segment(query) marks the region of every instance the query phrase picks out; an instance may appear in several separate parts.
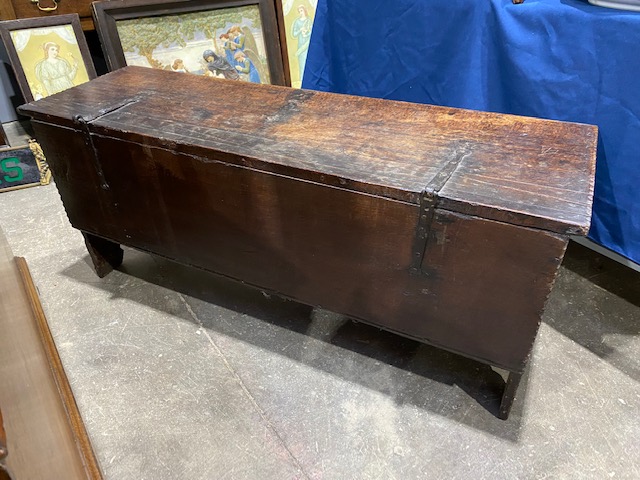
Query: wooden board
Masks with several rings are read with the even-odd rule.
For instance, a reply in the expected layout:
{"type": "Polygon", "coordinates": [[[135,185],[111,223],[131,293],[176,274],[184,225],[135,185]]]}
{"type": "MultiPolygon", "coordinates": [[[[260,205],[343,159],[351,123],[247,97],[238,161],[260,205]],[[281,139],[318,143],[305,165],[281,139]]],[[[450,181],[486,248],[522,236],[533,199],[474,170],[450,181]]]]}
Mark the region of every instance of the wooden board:
{"type": "Polygon", "coordinates": [[[25,260],[20,258],[14,258],[0,230],[0,346],[0,404],[6,433],[8,454],[5,463],[16,479],[102,479],[101,474],[52,338],[25,260]]]}
{"type": "Polygon", "coordinates": [[[423,191],[437,175],[445,175],[446,185],[438,194],[443,206],[453,211],[561,233],[586,234],[590,224],[597,132],[594,126],[358,97],[189,76],[138,67],[127,67],[60,94],[20,108],[22,112],[39,121],[79,129],[74,119],[83,118],[92,133],[203,157],[215,150],[216,160],[417,204],[423,191]]]}

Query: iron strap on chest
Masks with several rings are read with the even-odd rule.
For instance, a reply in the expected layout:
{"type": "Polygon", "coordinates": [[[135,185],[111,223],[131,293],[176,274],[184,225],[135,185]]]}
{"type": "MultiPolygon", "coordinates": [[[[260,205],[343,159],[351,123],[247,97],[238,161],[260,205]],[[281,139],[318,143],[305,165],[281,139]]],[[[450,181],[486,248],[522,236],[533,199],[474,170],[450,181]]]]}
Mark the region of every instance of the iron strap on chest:
{"type": "Polygon", "coordinates": [[[455,146],[453,155],[450,158],[426,186],[420,197],[420,209],[414,242],[414,248],[412,254],[412,261],[410,271],[413,274],[427,274],[421,267],[426,247],[432,236],[432,225],[439,198],[439,191],[444,187],[446,183],[466,157],[472,153],[470,145],[466,142],[460,142],[455,146]]]}

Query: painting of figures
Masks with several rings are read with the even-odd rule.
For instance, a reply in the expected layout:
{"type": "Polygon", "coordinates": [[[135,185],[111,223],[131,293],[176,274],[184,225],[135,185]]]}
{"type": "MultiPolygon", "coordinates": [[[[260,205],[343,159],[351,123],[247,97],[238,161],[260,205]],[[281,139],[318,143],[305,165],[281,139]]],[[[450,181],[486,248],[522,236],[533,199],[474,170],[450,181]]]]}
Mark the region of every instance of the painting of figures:
{"type": "Polygon", "coordinates": [[[292,87],[297,88],[301,87],[312,30],[317,4],[317,0],[280,0],[282,3],[282,13],[284,20],[286,36],[287,52],[292,87]]]}
{"type": "Polygon", "coordinates": [[[257,83],[270,83],[267,53],[259,9],[257,5],[246,6],[177,14],[118,20],[116,24],[118,34],[127,65],[134,65],[257,83]]]}
{"type": "Polygon", "coordinates": [[[0,22],[0,35],[5,46],[18,83],[26,101],[38,100],[86,82],[95,77],[95,72],[77,14],[71,14],[42,19],[38,18],[0,22]]]}

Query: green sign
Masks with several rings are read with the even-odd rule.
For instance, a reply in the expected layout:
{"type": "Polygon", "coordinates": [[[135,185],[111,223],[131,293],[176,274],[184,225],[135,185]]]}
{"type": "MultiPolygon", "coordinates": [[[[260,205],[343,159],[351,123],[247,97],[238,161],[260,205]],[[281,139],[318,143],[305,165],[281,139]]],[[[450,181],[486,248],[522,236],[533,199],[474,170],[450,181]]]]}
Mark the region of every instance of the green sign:
{"type": "Polygon", "coordinates": [[[0,185],[2,182],[2,180],[9,183],[21,181],[24,177],[24,173],[22,168],[20,166],[20,159],[17,157],[8,157],[0,161],[0,172],[6,173],[0,181],[0,185]]]}
{"type": "Polygon", "coordinates": [[[40,180],[41,176],[39,167],[33,152],[27,145],[23,147],[0,150],[0,190],[11,189],[18,187],[36,184],[40,184],[40,180]]]}

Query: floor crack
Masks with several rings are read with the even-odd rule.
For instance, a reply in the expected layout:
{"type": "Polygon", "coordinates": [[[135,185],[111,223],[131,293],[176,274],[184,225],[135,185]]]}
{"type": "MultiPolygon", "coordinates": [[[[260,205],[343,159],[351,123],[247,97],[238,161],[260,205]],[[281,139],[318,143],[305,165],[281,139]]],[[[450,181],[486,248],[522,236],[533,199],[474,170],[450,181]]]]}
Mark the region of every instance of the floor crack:
{"type": "Polygon", "coordinates": [[[272,423],[249,390],[240,376],[230,363],[220,348],[216,343],[204,326],[203,323],[182,294],[178,293],[178,295],[190,316],[203,332],[211,345],[222,360],[225,366],[239,385],[246,396],[252,404],[268,428],[276,437],[281,445],[287,452],[294,463],[307,480],[310,478],[294,454],[288,447],[286,443],[278,431],[272,423]]]}

